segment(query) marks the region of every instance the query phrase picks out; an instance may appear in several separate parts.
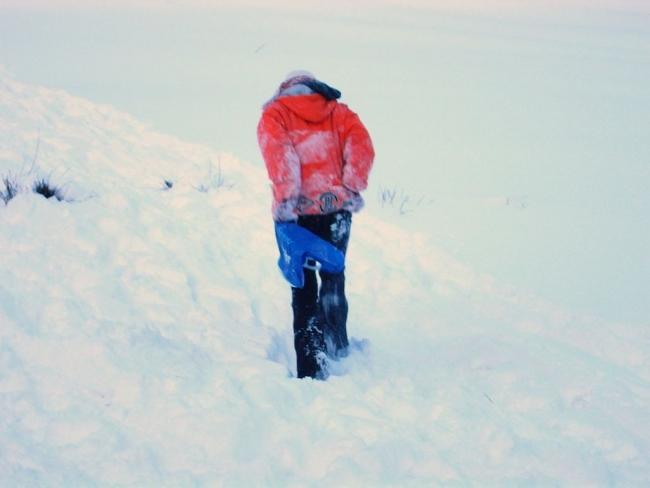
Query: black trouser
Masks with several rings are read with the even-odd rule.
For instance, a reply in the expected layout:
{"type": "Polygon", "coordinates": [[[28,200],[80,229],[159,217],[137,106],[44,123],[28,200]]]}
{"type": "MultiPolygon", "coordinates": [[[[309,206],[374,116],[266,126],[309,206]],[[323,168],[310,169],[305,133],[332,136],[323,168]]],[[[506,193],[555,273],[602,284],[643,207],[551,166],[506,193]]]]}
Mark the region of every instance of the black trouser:
{"type": "MultiPolygon", "coordinates": [[[[305,284],[303,288],[292,288],[292,305],[294,316],[294,342],[297,359],[297,374],[299,378],[307,376],[317,377],[322,373],[318,358],[327,351],[330,356],[338,357],[346,354],[348,345],[346,326],[348,306],[345,294],[345,279],[344,272],[335,274],[318,271],[321,283],[319,289],[316,271],[304,268],[305,284]]],[[[299,216],[298,224],[332,244],[345,254],[350,236],[351,212],[343,210],[331,214],[299,216]]]]}

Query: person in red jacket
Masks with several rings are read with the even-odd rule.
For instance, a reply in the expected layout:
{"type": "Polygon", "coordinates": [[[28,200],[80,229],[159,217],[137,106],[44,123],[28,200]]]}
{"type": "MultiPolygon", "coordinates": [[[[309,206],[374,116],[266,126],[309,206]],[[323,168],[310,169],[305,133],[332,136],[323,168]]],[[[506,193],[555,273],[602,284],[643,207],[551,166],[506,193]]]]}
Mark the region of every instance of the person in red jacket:
{"type": "MultiPolygon", "coordinates": [[[[349,240],[352,215],[363,207],[363,200],[360,194],[366,188],[374,157],[374,150],[369,134],[357,115],[344,104],[337,101],[342,93],[305,71],[290,73],[264,107],[257,129],[258,141],[271,182],[273,195],[272,214],[275,222],[295,222],[332,244],[345,254],[349,240]]],[[[335,358],[346,356],[349,345],[346,326],[348,307],[344,289],[345,277],[343,272],[336,274],[319,271],[320,286],[314,269],[305,269],[305,284],[303,288],[292,288],[293,328],[297,362],[297,377],[327,378],[327,356],[335,358]]]]}

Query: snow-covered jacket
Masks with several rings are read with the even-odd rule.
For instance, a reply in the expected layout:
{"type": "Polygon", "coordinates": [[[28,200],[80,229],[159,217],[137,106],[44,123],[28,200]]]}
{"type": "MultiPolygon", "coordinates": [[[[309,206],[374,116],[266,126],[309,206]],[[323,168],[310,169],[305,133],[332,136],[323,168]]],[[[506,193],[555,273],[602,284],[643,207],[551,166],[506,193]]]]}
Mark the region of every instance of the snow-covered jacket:
{"type": "Polygon", "coordinates": [[[275,220],[292,220],[298,215],[325,214],[344,209],[355,211],[361,207],[363,202],[359,193],[366,189],[368,177],[374,158],[374,151],[369,134],[357,115],[345,105],[308,89],[302,85],[296,85],[280,93],[265,105],[257,130],[259,144],[272,185],[273,195],[273,215],[275,220]]]}

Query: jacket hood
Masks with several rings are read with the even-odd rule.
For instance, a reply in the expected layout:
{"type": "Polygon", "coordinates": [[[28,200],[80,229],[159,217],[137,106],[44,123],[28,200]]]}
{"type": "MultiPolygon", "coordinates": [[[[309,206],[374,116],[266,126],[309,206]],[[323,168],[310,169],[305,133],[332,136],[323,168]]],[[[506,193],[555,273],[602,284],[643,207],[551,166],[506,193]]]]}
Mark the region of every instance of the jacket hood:
{"type": "Polygon", "coordinates": [[[309,122],[319,122],[328,117],[337,105],[336,100],[327,100],[319,94],[309,94],[307,95],[289,96],[279,97],[276,101],[282,104],[299,117],[309,122]]]}

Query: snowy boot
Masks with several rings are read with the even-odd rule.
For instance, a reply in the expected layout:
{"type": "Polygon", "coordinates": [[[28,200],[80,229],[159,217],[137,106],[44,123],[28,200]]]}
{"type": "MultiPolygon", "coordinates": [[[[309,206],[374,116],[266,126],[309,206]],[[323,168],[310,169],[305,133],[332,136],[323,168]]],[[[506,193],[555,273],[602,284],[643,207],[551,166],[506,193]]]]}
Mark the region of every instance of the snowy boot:
{"type": "Polygon", "coordinates": [[[325,346],[322,330],[318,325],[315,317],[311,319],[307,326],[294,332],[294,343],[296,352],[297,366],[297,378],[309,377],[317,379],[324,380],[329,376],[325,346]]]}

